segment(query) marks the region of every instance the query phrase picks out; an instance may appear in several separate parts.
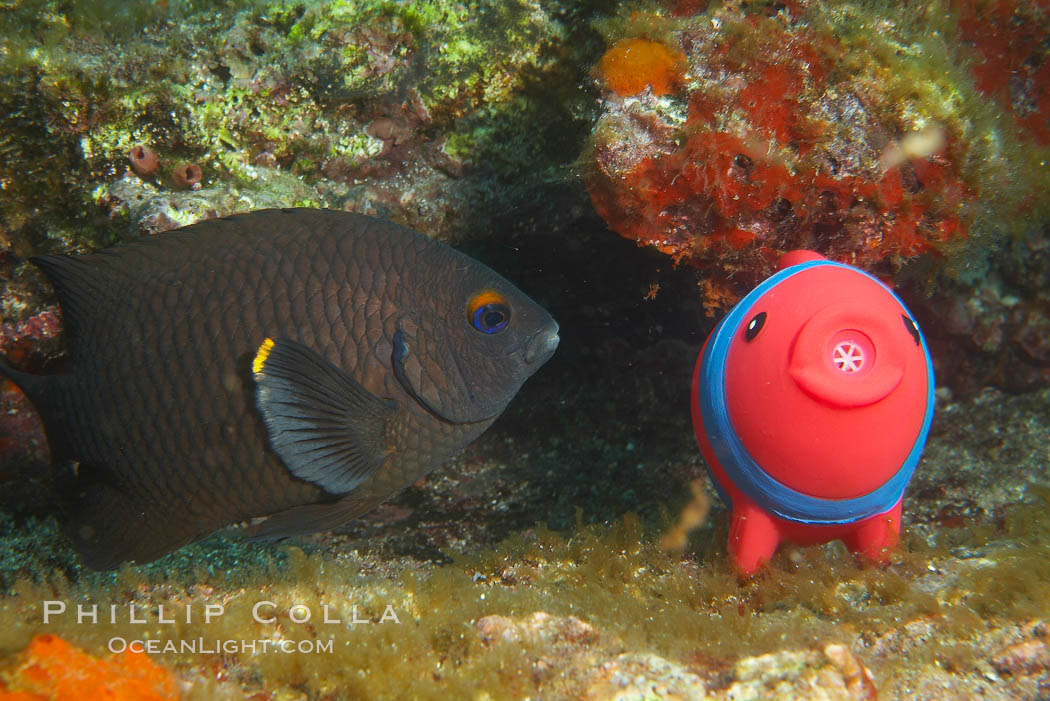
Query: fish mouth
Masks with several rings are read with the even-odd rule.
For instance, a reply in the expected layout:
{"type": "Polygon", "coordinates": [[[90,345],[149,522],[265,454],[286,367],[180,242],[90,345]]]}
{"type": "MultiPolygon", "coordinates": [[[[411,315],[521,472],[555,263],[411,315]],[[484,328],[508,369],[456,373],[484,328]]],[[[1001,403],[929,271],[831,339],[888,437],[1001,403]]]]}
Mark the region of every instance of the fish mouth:
{"type": "Polygon", "coordinates": [[[528,365],[541,364],[551,357],[561,341],[558,334],[559,326],[555,321],[552,326],[534,334],[526,343],[524,358],[528,365]]]}
{"type": "Polygon", "coordinates": [[[400,324],[392,339],[391,367],[398,382],[421,407],[440,420],[455,424],[475,424],[490,421],[499,416],[524,380],[552,356],[559,343],[557,322],[553,322],[524,340],[524,346],[502,359],[504,363],[510,362],[515,373],[523,375],[513,386],[491,397],[476,381],[472,381],[457,353],[450,353],[444,366],[445,375],[451,382],[451,396],[424,392],[428,384],[417,385],[412,379],[413,375],[406,365],[411,359],[411,339],[400,324]]]}

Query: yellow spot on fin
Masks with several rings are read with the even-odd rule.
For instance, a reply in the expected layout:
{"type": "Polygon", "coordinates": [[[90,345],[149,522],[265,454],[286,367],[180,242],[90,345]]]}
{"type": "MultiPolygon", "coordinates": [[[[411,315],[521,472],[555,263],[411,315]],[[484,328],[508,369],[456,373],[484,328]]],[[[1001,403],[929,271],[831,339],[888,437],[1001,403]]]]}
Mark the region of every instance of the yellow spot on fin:
{"type": "Polygon", "coordinates": [[[252,366],[252,370],[253,374],[259,374],[261,371],[274,345],[274,341],[270,338],[266,338],[258,349],[254,358],[252,366]]]}

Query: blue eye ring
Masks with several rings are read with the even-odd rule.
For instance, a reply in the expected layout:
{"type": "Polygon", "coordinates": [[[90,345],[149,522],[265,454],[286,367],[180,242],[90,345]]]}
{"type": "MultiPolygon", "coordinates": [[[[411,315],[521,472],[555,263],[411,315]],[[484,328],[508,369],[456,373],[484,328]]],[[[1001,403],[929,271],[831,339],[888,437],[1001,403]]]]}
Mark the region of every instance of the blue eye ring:
{"type": "Polygon", "coordinates": [[[494,334],[500,332],[510,323],[510,311],[507,306],[499,302],[489,302],[478,307],[473,313],[472,322],[475,329],[487,334],[494,334]]]}
{"type": "Polygon", "coordinates": [[[482,289],[471,296],[467,303],[467,319],[477,331],[490,335],[501,332],[509,323],[511,316],[511,311],[502,293],[492,289],[482,289]]]}

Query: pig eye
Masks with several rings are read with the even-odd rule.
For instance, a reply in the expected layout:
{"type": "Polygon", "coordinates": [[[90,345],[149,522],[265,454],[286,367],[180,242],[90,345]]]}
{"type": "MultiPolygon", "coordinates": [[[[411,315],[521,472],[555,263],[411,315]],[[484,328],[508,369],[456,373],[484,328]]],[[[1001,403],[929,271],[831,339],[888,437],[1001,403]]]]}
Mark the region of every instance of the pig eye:
{"type": "Polygon", "coordinates": [[[753,340],[756,337],[763,327],[767,317],[767,313],[763,311],[755,315],[748,323],[745,330],[745,340],[749,342],[753,340]]]}
{"type": "Polygon", "coordinates": [[[914,321],[905,315],[902,315],[902,319],[907,330],[911,335],[916,345],[921,345],[921,337],[917,326],[914,321]]]}

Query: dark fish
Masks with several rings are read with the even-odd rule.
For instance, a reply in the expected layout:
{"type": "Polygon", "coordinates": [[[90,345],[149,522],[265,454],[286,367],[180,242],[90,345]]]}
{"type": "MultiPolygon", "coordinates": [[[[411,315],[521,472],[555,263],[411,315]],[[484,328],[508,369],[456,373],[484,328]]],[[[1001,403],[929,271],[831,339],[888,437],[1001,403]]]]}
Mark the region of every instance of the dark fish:
{"type": "Polygon", "coordinates": [[[86,565],[108,569],[128,560],[146,562],[232,523],[267,516],[253,534],[271,537],[329,529],[363,513],[434,468],[482,433],[504,409],[524,381],[550,357],[558,344],[557,325],[548,313],[496,272],[449,247],[389,222],[331,210],[267,210],[201,223],[86,256],[46,256],[33,259],[57,288],[67,331],[70,371],[45,377],[2,368],[22,388],[42,414],[55,461],[75,460],[73,537],[86,565]]]}

